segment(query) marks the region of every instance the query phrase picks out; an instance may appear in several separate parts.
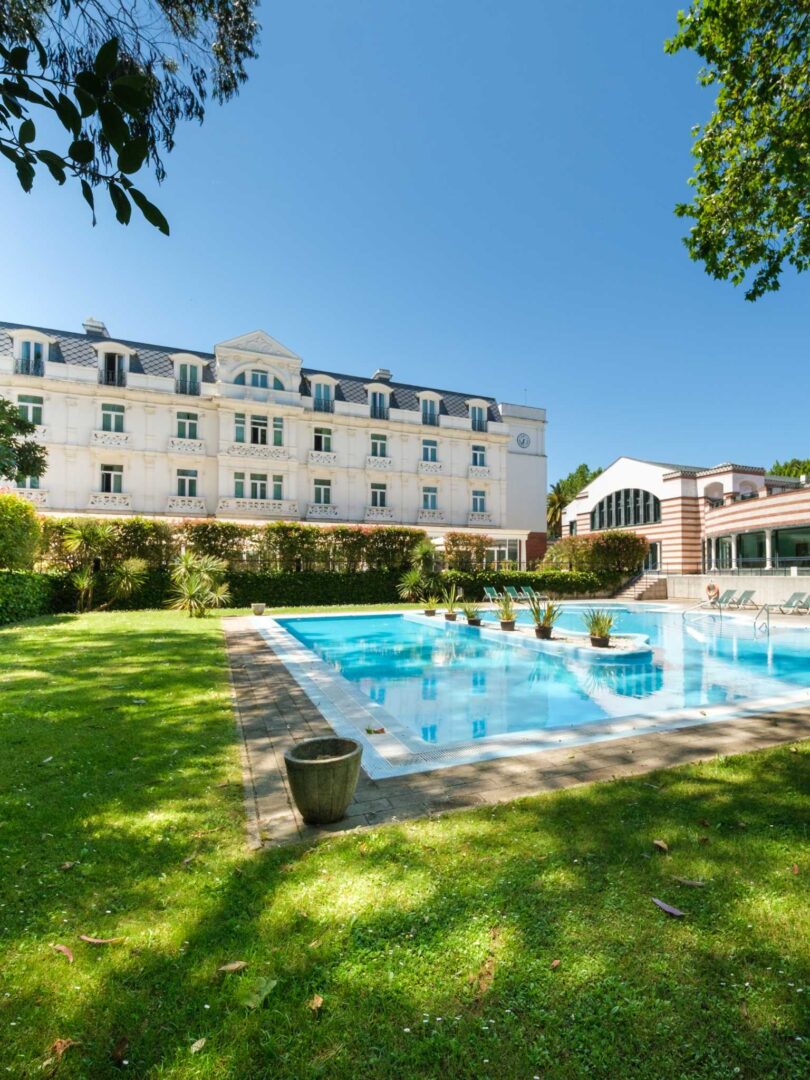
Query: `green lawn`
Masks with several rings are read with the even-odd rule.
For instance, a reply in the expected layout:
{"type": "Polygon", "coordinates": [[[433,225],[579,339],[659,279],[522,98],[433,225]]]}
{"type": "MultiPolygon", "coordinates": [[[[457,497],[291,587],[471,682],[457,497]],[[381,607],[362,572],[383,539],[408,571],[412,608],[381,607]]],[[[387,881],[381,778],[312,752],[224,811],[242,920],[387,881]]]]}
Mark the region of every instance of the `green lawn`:
{"type": "Polygon", "coordinates": [[[810,744],[742,757],[333,839],[313,847],[249,854],[245,848],[240,779],[219,619],[192,621],[170,612],[50,618],[0,632],[0,1077],[285,1078],[349,1080],[641,1077],[663,1080],[810,1076],[810,744]],[[653,905],[653,895],[680,907],[687,917],[673,920],[653,905]],[[82,942],[79,935],[122,940],[102,946],[82,942]],[[232,960],[248,963],[241,973],[217,972],[232,960]],[[677,877],[706,881],[702,889],[678,884],[677,877]],[[76,1040],[58,1058],[56,1039],[76,1040]],[[656,851],[654,839],[665,839],[670,853],[656,851]]]}

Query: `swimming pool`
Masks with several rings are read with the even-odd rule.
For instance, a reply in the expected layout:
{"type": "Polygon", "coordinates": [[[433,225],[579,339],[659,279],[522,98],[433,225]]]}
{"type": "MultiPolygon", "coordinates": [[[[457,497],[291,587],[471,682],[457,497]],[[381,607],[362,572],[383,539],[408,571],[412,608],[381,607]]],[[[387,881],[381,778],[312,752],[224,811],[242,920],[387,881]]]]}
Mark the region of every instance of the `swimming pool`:
{"type": "MultiPolygon", "coordinates": [[[[276,652],[335,729],[365,741],[364,765],[372,776],[391,775],[557,746],[728,717],[757,702],[757,708],[810,700],[810,632],[803,628],[773,629],[769,635],[755,635],[752,617],[687,618],[674,609],[613,607],[617,617],[615,632],[644,635],[653,649],[645,654],[605,659],[605,654],[553,655],[532,638],[493,630],[478,630],[413,613],[283,618],[256,620],[276,652]],[[365,729],[385,730],[370,736],[365,729]]],[[[582,613],[588,605],[566,604],[558,626],[561,631],[583,631],[582,613]]]]}

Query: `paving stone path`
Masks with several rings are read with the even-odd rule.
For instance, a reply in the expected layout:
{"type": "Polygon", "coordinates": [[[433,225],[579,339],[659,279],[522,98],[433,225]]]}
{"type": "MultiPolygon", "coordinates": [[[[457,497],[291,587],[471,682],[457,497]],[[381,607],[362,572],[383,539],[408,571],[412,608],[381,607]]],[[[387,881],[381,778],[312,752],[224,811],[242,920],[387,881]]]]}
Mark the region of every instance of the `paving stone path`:
{"type": "Polygon", "coordinates": [[[355,798],[342,822],[318,828],[304,824],[293,804],[286,779],[283,754],[294,742],[334,732],[246,617],[223,618],[230,664],[236,714],[242,741],[249,842],[255,849],[309,840],[332,833],[441,813],[447,810],[487,805],[585,783],[639,774],[712,757],[749,751],[810,737],[810,707],[619,739],[453,767],[395,778],[372,780],[362,771],[355,798]]]}

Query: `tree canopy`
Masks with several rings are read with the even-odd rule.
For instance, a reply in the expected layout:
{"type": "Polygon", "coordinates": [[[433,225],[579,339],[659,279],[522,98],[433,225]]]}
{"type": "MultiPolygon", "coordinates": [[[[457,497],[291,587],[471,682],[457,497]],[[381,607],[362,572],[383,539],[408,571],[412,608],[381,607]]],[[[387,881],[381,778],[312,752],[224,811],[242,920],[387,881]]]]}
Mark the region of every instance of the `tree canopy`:
{"type": "Polygon", "coordinates": [[[690,49],[704,61],[699,81],[716,94],[714,110],[707,123],[693,129],[695,174],[690,181],[695,193],[692,202],[677,205],[676,214],[694,221],[685,243],[691,258],[702,263],[711,276],[740,285],[747,279],[745,297],[751,302],[778,288],[785,263],[802,272],[810,266],[810,4],[807,0],[693,0],[688,10],[678,14],[679,31],[665,46],[670,54],[690,49]]]}
{"type": "Polygon", "coordinates": [[[121,0],[0,0],[0,152],[14,167],[23,190],[30,193],[38,170],[43,166],[60,186],[70,179],[78,183],[95,219],[95,190],[106,188],[119,223],[128,224],[134,204],[151,224],[168,235],[169,227],[163,215],[130,179],[146,165],[160,183],[166,173],[162,155],[173,150],[176,126],[182,120],[204,120],[207,98],[227,102],[246,79],[245,62],[256,55],[258,25],[253,16],[257,0],[148,0],[138,4],[121,0]],[[48,117],[58,120],[55,134],[48,117]]]}
{"type": "Polygon", "coordinates": [[[810,476],[810,459],[802,459],[794,458],[783,463],[776,461],[769,471],[773,475],[792,477],[810,476]]]}
{"type": "Polygon", "coordinates": [[[562,518],[565,508],[582,489],[602,472],[602,468],[592,469],[586,464],[582,463],[575,469],[555,483],[550,490],[547,502],[547,530],[550,537],[560,536],[562,524],[562,518]]]}
{"type": "Polygon", "coordinates": [[[29,437],[36,433],[36,425],[24,418],[13,402],[0,398],[0,478],[15,481],[20,476],[40,477],[44,472],[47,464],[47,451],[29,437]]]}

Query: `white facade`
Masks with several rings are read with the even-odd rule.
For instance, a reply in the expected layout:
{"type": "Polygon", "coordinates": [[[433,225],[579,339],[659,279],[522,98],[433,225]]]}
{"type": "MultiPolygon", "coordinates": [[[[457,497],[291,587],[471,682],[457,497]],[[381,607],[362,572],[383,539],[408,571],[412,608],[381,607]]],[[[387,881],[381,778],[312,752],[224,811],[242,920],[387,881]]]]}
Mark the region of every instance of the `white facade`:
{"type": "Polygon", "coordinates": [[[0,323],[0,395],[14,401],[38,423],[38,438],[48,449],[48,467],[38,486],[24,481],[20,492],[45,513],[162,515],[174,518],[213,517],[251,521],[292,520],[414,525],[436,536],[452,529],[486,531],[513,557],[525,562],[528,534],[545,537],[545,410],[521,406],[499,406],[491,399],[397,383],[383,370],[366,379],[316,371],[264,332],[258,331],[217,345],[213,354],[198,354],[112,339],[102,324],[90,321],[83,335],[0,323]]]}

